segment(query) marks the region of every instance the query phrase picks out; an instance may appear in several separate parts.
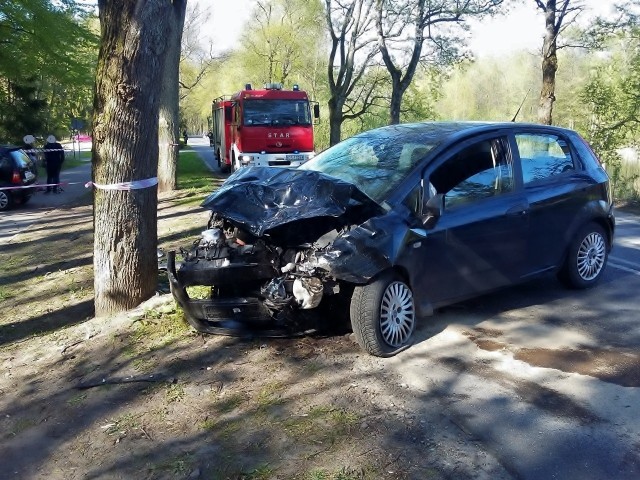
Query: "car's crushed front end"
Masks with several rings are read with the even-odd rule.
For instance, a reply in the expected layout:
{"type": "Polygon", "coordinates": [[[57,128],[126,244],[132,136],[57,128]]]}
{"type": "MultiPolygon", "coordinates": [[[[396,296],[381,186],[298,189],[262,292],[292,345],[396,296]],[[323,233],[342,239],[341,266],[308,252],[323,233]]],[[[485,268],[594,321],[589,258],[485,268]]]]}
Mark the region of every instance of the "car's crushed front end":
{"type": "Polygon", "coordinates": [[[212,210],[208,227],[190,248],[181,252],[182,260],[178,266],[175,252],[168,252],[167,270],[172,293],[192,326],[202,332],[237,335],[286,336],[305,333],[318,328],[317,308],[342,294],[349,294],[349,285],[365,282],[378,271],[388,266],[388,259],[376,245],[379,239],[367,240],[370,234],[362,224],[386,211],[352,185],[317,172],[274,168],[254,168],[237,171],[222,187],[203,202],[203,206],[212,210]]]}

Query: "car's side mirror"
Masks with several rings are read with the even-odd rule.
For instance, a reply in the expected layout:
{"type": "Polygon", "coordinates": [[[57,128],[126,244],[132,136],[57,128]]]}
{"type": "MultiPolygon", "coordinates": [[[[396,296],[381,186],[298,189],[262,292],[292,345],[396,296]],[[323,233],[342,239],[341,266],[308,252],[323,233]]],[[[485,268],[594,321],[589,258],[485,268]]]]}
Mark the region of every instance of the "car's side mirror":
{"type": "Polygon", "coordinates": [[[315,120],[320,118],[320,107],[318,103],[315,103],[313,106],[313,112],[315,120]]]}
{"type": "Polygon", "coordinates": [[[442,215],[444,208],[444,194],[436,194],[428,199],[424,205],[423,212],[423,224],[428,228],[432,228],[436,224],[438,220],[442,215]]]}

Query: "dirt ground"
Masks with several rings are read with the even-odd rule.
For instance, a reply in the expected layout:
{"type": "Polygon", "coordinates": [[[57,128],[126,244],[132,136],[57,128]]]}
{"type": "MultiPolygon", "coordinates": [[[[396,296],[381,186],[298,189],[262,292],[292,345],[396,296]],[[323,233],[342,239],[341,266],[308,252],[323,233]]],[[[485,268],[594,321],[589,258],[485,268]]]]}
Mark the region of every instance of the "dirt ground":
{"type": "MultiPolygon", "coordinates": [[[[385,360],[364,355],[344,329],[324,336],[274,340],[246,340],[197,334],[185,324],[161,278],[159,294],[134,311],[105,319],[92,319],[92,237],[91,210],[88,197],[81,203],[53,211],[0,249],[0,299],[2,303],[0,326],[0,478],[21,479],[165,478],[212,479],[374,479],[511,478],[508,472],[446,413],[438,398],[425,405],[387,368],[385,360]]],[[[159,201],[159,244],[166,249],[184,246],[203,229],[209,214],[197,207],[199,200],[180,193],[159,201]]]]}

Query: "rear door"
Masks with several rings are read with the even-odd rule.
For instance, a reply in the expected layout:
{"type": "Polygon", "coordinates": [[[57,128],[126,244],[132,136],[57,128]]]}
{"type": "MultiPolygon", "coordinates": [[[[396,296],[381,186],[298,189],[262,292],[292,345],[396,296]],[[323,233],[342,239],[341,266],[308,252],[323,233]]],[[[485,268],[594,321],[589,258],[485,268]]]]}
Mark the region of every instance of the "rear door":
{"type": "Polygon", "coordinates": [[[522,130],[514,135],[514,147],[521,167],[524,193],[529,206],[530,230],[527,247],[528,255],[527,274],[533,274],[552,269],[561,262],[567,246],[569,225],[588,201],[588,188],[592,181],[582,167],[575,150],[568,139],[561,132],[549,131],[522,130]]]}

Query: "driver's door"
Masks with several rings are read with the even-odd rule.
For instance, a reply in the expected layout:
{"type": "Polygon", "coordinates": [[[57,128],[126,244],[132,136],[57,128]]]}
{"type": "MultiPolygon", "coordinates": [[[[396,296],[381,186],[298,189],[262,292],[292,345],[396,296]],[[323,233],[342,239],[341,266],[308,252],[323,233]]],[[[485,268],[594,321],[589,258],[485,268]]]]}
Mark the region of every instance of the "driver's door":
{"type": "Polygon", "coordinates": [[[479,140],[465,143],[432,168],[427,170],[423,181],[425,198],[438,194],[444,195],[443,212],[432,228],[414,229],[407,239],[403,256],[403,261],[411,275],[411,283],[417,296],[426,295],[432,304],[448,303],[457,299],[468,297],[517,281],[524,272],[526,261],[526,243],[528,228],[528,204],[517,183],[511,150],[507,137],[486,137],[479,140]]]}

